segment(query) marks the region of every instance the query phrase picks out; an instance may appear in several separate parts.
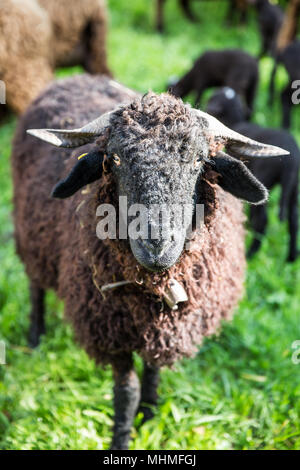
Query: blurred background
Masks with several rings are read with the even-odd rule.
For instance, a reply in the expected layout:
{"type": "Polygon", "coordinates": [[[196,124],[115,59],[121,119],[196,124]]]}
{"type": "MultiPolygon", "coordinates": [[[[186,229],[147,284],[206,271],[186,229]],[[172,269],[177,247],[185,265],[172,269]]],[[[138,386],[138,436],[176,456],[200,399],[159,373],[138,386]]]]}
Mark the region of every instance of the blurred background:
{"type": "MultiPolygon", "coordinates": [[[[286,223],[279,223],[278,215],[279,187],[272,191],[268,211],[269,225],[260,250],[249,263],[245,296],[231,324],[224,324],[220,336],[206,339],[196,358],[178,363],[173,370],[163,369],[160,386],[160,413],[138,430],[133,431],[132,449],[300,449],[300,365],[292,361],[294,342],[300,338],[300,260],[287,264],[288,234],[286,223]]],[[[0,126],[0,339],[6,342],[7,364],[0,367],[0,449],[104,449],[109,446],[113,413],[111,371],[98,368],[74,342],[71,328],[62,321],[62,305],[51,292],[47,295],[47,333],[38,349],[33,351],[27,347],[28,318],[30,309],[27,280],[22,264],[16,255],[13,237],[10,162],[11,143],[16,125],[16,117],[11,113],[0,126]]],[[[115,79],[140,92],[164,92],[173,76],[180,77],[190,69],[197,58],[207,49],[240,48],[255,56],[260,53],[261,41],[255,9],[249,9],[247,23],[241,24],[236,20],[230,26],[225,22],[229,4],[226,0],[192,1],[191,6],[199,21],[191,22],[184,16],[177,0],[166,0],[164,7],[164,34],[156,31],[156,2],[147,0],[108,0],[109,21],[107,51],[109,67],[115,79]]],[[[262,126],[280,127],[282,118],[280,92],[289,80],[285,67],[280,66],[276,78],[276,93],[273,107],[268,106],[268,88],[274,60],[269,54],[259,61],[260,80],[252,120],[262,126]]],[[[300,107],[294,106],[290,131],[300,144],[300,107]]],[[[56,78],[82,72],[82,67],[56,69],[56,78]]],[[[212,91],[205,92],[201,106],[202,110],[212,91]]],[[[189,95],[184,99],[193,103],[194,95],[189,95]]],[[[140,359],[136,358],[137,367],[141,369],[140,359]]]]}

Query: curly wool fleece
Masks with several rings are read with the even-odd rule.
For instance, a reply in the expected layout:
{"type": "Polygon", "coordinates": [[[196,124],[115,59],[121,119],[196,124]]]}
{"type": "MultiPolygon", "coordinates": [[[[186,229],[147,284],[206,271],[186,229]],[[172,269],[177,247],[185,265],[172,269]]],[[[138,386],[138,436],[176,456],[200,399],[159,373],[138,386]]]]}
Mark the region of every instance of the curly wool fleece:
{"type": "MultiPolygon", "coordinates": [[[[102,178],[65,201],[52,200],[49,195],[52,188],[74,164],[79,154],[91,150],[93,144],[75,151],[56,149],[24,135],[28,127],[54,128],[59,126],[78,127],[126,100],[132,101],[132,92],[103,77],[92,77],[84,75],[59,82],[50,86],[40,98],[34,102],[20,122],[15,140],[12,158],[15,188],[15,215],[17,248],[31,280],[44,288],[54,288],[65,302],[65,314],[73,324],[76,336],[89,355],[101,363],[112,363],[126,352],[137,351],[149,364],[170,365],[179,358],[193,355],[204,337],[217,332],[222,319],[230,319],[233,310],[242,294],[245,265],[242,203],[219,188],[209,164],[205,163],[199,188],[199,195],[206,208],[205,224],[191,243],[191,250],[183,252],[177,264],[163,273],[150,273],[140,266],[133,256],[126,240],[99,240],[96,235],[95,209],[101,203],[116,204],[117,197],[115,176],[108,166],[102,178]],[[180,304],[175,312],[163,302],[163,295],[171,279],[176,279],[186,290],[189,300],[180,304]],[[104,297],[99,291],[102,285],[123,280],[132,281],[129,285],[106,292],[104,297]]],[[[124,129],[124,137],[141,126],[140,103],[153,108],[154,98],[151,94],[142,101],[138,97],[136,104],[123,109],[123,119],[129,119],[124,129]]],[[[191,118],[181,100],[162,94],[160,105],[178,114],[176,119],[188,122],[191,118]]],[[[153,112],[149,132],[158,132],[164,145],[163,130],[159,116],[153,112]]],[[[96,144],[106,152],[108,135],[104,135],[96,144]]],[[[190,138],[186,129],[186,138],[190,138]]]]}

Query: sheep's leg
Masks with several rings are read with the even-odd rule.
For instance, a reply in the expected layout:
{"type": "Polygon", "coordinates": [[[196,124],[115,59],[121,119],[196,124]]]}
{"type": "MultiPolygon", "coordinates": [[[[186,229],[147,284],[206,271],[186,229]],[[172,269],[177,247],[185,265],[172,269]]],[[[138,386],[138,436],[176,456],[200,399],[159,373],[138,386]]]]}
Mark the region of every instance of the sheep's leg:
{"type": "Polygon", "coordinates": [[[277,71],[278,65],[278,61],[277,58],[274,62],[274,63],[270,79],[269,90],[269,97],[268,102],[269,106],[272,106],[274,103],[275,85],[275,79],[277,71]]]}
{"type": "Polygon", "coordinates": [[[95,74],[105,74],[109,76],[112,76],[107,63],[106,42],[107,29],[105,13],[102,6],[99,9],[98,13],[88,25],[85,30],[83,40],[85,47],[83,62],[83,66],[88,73],[95,74]]]}
{"type": "Polygon", "coordinates": [[[236,7],[235,0],[230,0],[228,9],[226,17],[226,23],[228,26],[232,26],[233,22],[233,18],[236,10],[236,7]]]}
{"type": "Polygon", "coordinates": [[[186,16],[189,20],[193,22],[197,21],[197,19],[195,15],[193,13],[190,6],[190,0],[180,0],[181,7],[183,10],[186,16]]]}
{"type": "Polygon", "coordinates": [[[282,124],[283,128],[288,129],[289,129],[291,122],[291,109],[292,105],[291,92],[292,88],[291,87],[291,83],[289,82],[288,86],[284,89],[281,95],[282,106],[283,114],[282,124]]]}
{"type": "Polygon", "coordinates": [[[258,59],[259,59],[263,58],[267,53],[269,50],[269,42],[268,38],[264,37],[262,40],[262,44],[260,54],[259,52],[258,59]]]}
{"type": "Polygon", "coordinates": [[[144,369],[142,381],[141,399],[140,404],[138,411],[143,413],[143,417],[142,424],[152,418],[154,414],[153,409],[157,404],[158,398],[157,389],[159,381],[159,368],[144,363],[144,369]]]}
{"type": "Polygon", "coordinates": [[[288,217],[289,227],[290,241],[289,250],[288,261],[291,262],[295,261],[298,255],[297,246],[298,222],[298,182],[297,182],[291,196],[289,204],[289,213],[288,217]]]}
{"type": "Polygon", "coordinates": [[[122,357],[117,357],[113,365],[113,369],[115,382],[114,391],[114,410],[115,412],[113,438],[111,448],[113,450],[119,449],[124,450],[128,449],[128,445],[133,422],[138,406],[140,398],[140,384],[133,365],[132,355],[124,356],[122,357]]]}
{"type": "Polygon", "coordinates": [[[279,218],[281,222],[287,219],[290,207],[292,200],[294,188],[294,175],[292,174],[290,169],[286,169],[286,171],[283,171],[281,177],[281,193],[279,209],[279,218]]]}
{"type": "Polygon", "coordinates": [[[158,32],[163,33],[164,31],[164,16],[163,11],[165,0],[157,0],[156,11],[156,28],[158,32]]]}
{"type": "Polygon", "coordinates": [[[250,223],[255,233],[254,238],[250,247],[247,254],[247,257],[250,258],[258,251],[261,245],[262,240],[262,236],[264,235],[266,229],[267,223],[267,215],[266,204],[261,206],[252,206],[250,209],[250,223]]]}
{"type": "Polygon", "coordinates": [[[248,15],[247,12],[247,7],[243,7],[240,13],[240,23],[241,25],[245,25],[247,22],[248,15]]]}
{"type": "Polygon", "coordinates": [[[249,111],[248,119],[250,119],[252,112],[253,112],[254,102],[256,94],[258,79],[258,77],[255,77],[249,85],[247,90],[246,91],[246,101],[249,111]]]}
{"type": "Polygon", "coordinates": [[[206,87],[204,86],[198,86],[197,89],[197,93],[194,105],[195,109],[196,108],[200,105],[201,98],[206,87]]]}
{"type": "Polygon", "coordinates": [[[40,339],[41,335],[45,334],[45,320],[44,322],[45,308],[44,303],[45,291],[32,283],[30,289],[32,308],[30,318],[29,343],[30,347],[35,348],[40,343],[40,339]]]}
{"type": "Polygon", "coordinates": [[[3,104],[0,103],[0,123],[4,122],[5,120],[9,115],[9,110],[7,105],[3,104]]]}

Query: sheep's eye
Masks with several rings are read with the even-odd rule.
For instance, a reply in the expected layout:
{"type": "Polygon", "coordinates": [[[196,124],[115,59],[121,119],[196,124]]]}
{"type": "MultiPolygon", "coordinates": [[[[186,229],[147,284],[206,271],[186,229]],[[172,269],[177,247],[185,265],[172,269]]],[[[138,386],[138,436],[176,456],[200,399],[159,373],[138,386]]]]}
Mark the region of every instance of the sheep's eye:
{"type": "Polygon", "coordinates": [[[117,154],[113,154],[112,158],[114,163],[115,163],[116,166],[119,166],[121,164],[121,160],[119,156],[117,154]]]}
{"type": "Polygon", "coordinates": [[[199,167],[203,162],[203,157],[201,156],[197,156],[197,158],[195,160],[194,166],[197,167],[199,167]]]}

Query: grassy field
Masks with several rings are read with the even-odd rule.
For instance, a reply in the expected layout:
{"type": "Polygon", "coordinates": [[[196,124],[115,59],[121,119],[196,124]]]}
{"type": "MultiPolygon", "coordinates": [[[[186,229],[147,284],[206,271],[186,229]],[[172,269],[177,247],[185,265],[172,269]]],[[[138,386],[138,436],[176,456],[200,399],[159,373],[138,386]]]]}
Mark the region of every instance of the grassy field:
{"type": "MultiPolygon", "coordinates": [[[[261,251],[249,265],[245,296],[232,323],[224,325],[220,336],[206,340],[195,359],[178,363],[173,370],[162,369],[159,408],[153,420],[139,428],[140,416],[136,417],[136,427],[133,432],[132,449],[300,449],[300,366],[292,363],[292,343],[300,338],[300,261],[292,265],[285,263],[288,238],[285,224],[280,224],[277,217],[279,191],[275,190],[271,197],[269,214],[270,224],[261,251]]],[[[74,342],[71,328],[62,321],[62,305],[51,292],[48,296],[47,334],[35,352],[27,348],[29,301],[27,280],[22,266],[15,254],[12,220],[12,192],[9,159],[16,120],[12,118],[0,130],[0,339],[5,341],[7,349],[7,365],[0,367],[0,449],[106,449],[109,445],[113,413],[111,370],[98,368],[74,342]]],[[[154,12],[146,5],[155,3],[145,0],[110,0],[109,61],[116,78],[125,84],[141,91],[164,91],[169,76],[182,74],[199,54],[207,48],[240,47],[256,55],[259,48],[259,39],[254,16],[247,28],[226,29],[223,24],[226,2],[194,2],[202,23],[193,26],[183,18],[175,0],[168,0],[166,11],[167,32],[163,37],[154,32],[154,12]]],[[[279,104],[268,110],[266,93],[272,62],[267,57],[260,62],[261,80],[256,106],[255,120],[262,125],[279,126],[281,114],[279,104]]],[[[294,111],[293,132],[300,144],[300,115],[299,109],[294,111]]],[[[286,74],[281,69],[277,82],[278,88],[284,84],[286,74]]],[[[77,70],[59,70],[59,76],[76,72],[77,70]]],[[[141,361],[136,357],[137,367],[141,371],[141,361]]]]}

